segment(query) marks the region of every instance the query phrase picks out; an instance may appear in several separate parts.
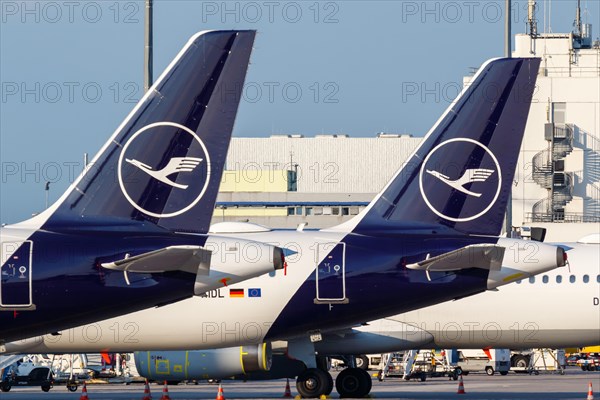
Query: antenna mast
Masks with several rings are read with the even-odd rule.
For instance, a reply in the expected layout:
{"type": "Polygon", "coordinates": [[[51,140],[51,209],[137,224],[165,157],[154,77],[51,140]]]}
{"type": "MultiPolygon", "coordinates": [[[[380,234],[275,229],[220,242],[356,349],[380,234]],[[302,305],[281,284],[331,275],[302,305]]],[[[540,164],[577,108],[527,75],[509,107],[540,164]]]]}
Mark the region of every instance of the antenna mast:
{"type": "Polygon", "coordinates": [[[505,44],[504,57],[510,58],[512,53],[512,49],[511,16],[511,0],[505,0],[505,44]]]}
{"type": "Polygon", "coordinates": [[[581,4],[580,0],[577,1],[576,18],[574,22],[575,30],[574,34],[577,36],[581,37],[582,36],[582,32],[581,11],[581,4]]]}
{"type": "Polygon", "coordinates": [[[153,0],[145,0],[145,38],[144,61],[144,92],[147,92],[152,85],[153,73],[153,54],[152,50],[153,46],[153,0]]]}
{"type": "Polygon", "coordinates": [[[528,3],[528,20],[529,32],[530,36],[537,36],[538,32],[537,31],[537,21],[535,17],[536,7],[536,1],[534,0],[529,0],[528,3]]]}

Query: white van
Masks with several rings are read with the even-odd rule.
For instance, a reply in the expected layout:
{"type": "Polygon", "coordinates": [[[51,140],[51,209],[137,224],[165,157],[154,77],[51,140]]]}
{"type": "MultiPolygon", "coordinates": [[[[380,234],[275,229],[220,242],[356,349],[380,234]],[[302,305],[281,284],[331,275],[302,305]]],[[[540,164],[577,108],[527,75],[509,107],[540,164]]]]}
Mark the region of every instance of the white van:
{"type": "Polygon", "coordinates": [[[460,369],[459,373],[466,375],[470,372],[484,372],[488,375],[493,375],[497,372],[503,375],[507,375],[510,369],[510,359],[511,353],[509,349],[470,350],[464,349],[458,349],[459,357],[456,370],[460,369]]]}

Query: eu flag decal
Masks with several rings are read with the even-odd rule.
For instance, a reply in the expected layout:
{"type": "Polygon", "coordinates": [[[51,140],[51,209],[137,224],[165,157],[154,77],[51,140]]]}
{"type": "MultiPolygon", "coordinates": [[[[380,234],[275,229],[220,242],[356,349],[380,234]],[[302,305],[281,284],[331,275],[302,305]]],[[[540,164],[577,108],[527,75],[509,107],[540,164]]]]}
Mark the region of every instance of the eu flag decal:
{"type": "Polygon", "coordinates": [[[261,297],[261,288],[249,288],[248,291],[248,297],[261,297]]]}

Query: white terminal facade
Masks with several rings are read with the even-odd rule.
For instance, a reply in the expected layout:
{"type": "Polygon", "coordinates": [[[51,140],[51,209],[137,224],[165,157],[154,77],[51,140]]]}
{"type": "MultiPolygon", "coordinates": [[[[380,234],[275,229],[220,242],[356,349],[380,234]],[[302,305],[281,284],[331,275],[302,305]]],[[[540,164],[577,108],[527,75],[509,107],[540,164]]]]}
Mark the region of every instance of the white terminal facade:
{"type": "MultiPolygon", "coordinates": [[[[587,234],[600,233],[600,43],[592,41],[591,26],[586,24],[580,28],[582,34],[516,34],[514,57],[540,57],[542,61],[513,186],[512,226],[542,226],[548,229],[547,240],[575,240],[587,234]]],[[[321,228],[336,225],[359,213],[383,187],[418,145],[422,138],[409,135],[380,134],[373,138],[351,138],[345,135],[319,135],[309,138],[302,135],[277,135],[266,138],[233,138],[213,221],[247,221],[275,228],[296,228],[299,223],[308,223],[307,228],[321,228]]],[[[467,85],[470,77],[465,77],[463,82],[467,85]]]]}

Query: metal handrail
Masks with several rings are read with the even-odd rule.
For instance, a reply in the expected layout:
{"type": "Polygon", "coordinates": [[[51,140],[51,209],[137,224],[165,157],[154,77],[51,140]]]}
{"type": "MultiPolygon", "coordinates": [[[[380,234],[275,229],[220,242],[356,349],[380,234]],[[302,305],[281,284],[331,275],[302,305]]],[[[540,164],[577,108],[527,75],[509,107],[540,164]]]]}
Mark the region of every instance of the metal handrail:
{"type": "Polygon", "coordinates": [[[552,163],[551,154],[549,150],[543,150],[534,155],[532,159],[532,176],[533,180],[541,186],[545,188],[550,188],[552,184],[552,163]]]}
{"type": "Polygon", "coordinates": [[[525,218],[526,222],[553,222],[578,223],[596,223],[600,222],[600,215],[594,215],[582,213],[564,212],[540,213],[531,212],[533,213],[526,213],[525,218]]]}

